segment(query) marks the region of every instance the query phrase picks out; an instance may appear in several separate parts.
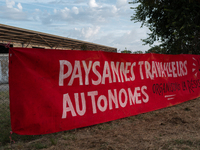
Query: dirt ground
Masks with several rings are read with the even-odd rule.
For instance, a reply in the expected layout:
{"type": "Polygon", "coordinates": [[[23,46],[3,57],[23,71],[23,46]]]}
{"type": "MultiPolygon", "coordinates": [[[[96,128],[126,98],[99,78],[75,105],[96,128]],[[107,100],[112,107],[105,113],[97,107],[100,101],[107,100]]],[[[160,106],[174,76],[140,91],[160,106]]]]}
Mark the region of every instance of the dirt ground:
{"type": "Polygon", "coordinates": [[[200,150],[200,98],[177,105],[163,109],[143,114],[105,123],[83,128],[59,133],[52,135],[46,136],[36,140],[25,143],[17,143],[13,145],[13,149],[33,149],[56,150],[69,150],[67,149],[76,150],[200,150]]]}

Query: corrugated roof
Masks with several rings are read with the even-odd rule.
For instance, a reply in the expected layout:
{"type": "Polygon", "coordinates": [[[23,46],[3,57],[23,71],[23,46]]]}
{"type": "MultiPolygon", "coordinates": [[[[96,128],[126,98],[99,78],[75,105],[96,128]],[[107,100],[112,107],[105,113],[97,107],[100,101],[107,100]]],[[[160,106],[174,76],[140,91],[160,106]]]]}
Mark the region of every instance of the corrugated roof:
{"type": "Polygon", "coordinates": [[[117,52],[117,48],[115,48],[98,44],[88,42],[74,39],[64,37],[50,34],[34,31],[20,28],[6,25],[2,24],[0,24],[0,40],[3,41],[13,42],[20,43],[28,45],[29,44],[33,44],[50,47],[50,48],[54,49],[58,48],[62,48],[69,49],[69,48],[74,49],[82,49],[82,47],[84,47],[88,50],[99,50],[106,51],[117,52]]]}

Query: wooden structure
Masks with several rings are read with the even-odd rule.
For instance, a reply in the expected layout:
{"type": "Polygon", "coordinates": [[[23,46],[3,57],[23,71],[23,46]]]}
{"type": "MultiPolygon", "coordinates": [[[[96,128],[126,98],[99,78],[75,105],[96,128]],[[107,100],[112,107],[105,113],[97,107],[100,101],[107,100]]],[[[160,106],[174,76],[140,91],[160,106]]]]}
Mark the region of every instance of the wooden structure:
{"type": "Polygon", "coordinates": [[[69,38],[64,37],[45,33],[29,30],[11,26],[0,24],[0,44],[10,44],[14,47],[18,47],[37,48],[56,49],[85,50],[105,51],[112,52],[117,52],[117,48],[110,47],[93,43],[88,42],[69,38]]]}

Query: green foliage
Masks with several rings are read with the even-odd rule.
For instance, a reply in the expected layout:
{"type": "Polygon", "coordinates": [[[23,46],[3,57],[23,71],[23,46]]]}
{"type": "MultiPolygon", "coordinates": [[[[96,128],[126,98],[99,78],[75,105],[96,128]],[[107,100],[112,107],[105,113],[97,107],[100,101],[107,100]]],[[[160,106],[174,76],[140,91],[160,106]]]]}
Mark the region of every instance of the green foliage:
{"type": "Polygon", "coordinates": [[[123,53],[132,53],[132,51],[131,50],[127,50],[126,46],[125,48],[126,49],[120,52],[123,53]]]}
{"type": "Polygon", "coordinates": [[[133,54],[143,54],[143,52],[141,51],[134,51],[133,54]]]}
{"type": "Polygon", "coordinates": [[[143,40],[144,44],[152,45],[156,41],[161,41],[161,46],[165,49],[165,53],[172,54],[188,53],[191,52],[194,54],[200,54],[200,9],[200,0],[177,0],[179,1],[171,0],[134,0],[130,3],[137,7],[130,7],[135,10],[135,14],[131,15],[131,20],[142,23],[141,27],[143,26],[147,26],[151,32],[148,34],[148,38],[143,40]],[[138,4],[137,6],[134,4],[138,4]]]}
{"type": "Polygon", "coordinates": [[[129,50],[124,50],[122,51],[120,52],[122,53],[133,53],[129,50]]]}
{"type": "Polygon", "coordinates": [[[165,54],[166,52],[166,50],[165,49],[160,47],[161,46],[155,46],[151,47],[148,51],[145,51],[145,53],[152,53],[165,54]]]}
{"type": "Polygon", "coordinates": [[[143,54],[143,52],[141,51],[136,51],[132,52],[131,50],[127,50],[125,47],[125,50],[121,51],[121,53],[128,53],[132,54],[130,53],[135,54],[143,54]]]}

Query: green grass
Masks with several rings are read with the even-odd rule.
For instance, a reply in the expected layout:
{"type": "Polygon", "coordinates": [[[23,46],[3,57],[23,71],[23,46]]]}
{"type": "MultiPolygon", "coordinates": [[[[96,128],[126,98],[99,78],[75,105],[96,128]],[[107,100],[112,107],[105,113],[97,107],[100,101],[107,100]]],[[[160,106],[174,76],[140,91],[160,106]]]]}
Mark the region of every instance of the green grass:
{"type": "Polygon", "coordinates": [[[56,145],[57,144],[57,140],[51,137],[50,140],[50,141],[52,145],[56,145]]]}
{"type": "Polygon", "coordinates": [[[177,139],[173,139],[175,140],[171,140],[167,142],[165,142],[165,145],[160,149],[166,150],[164,149],[170,150],[175,149],[173,148],[184,150],[194,149],[198,149],[200,144],[200,141],[191,140],[177,139]]]}
{"type": "Polygon", "coordinates": [[[5,100],[9,100],[9,91],[1,91],[0,94],[0,102],[5,100]]]}
{"type": "Polygon", "coordinates": [[[47,148],[47,145],[46,145],[42,143],[37,143],[34,145],[35,149],[40,149],[47,148]]]}
{"type": "Polygon", "coordinates": [[[64,134],[63,137],[64,140],[74,140],[72,141],[76,140],[76,138],[75,134],[68,132],[64,134]]]}
{"type": "Polygon", "coordinates": [[[9,105],[4,103],[3,103],[1,104],[0,105],[0,131],[1,129],[0,134],[0,145],[3,145],[10,142],[9,136],[10,136],[11,127],[10,122],[10,116],[9,105]]]}
{"type": "Polygon", "coordinates": [[[176,144],[180,145],[184,144],[189,146],[193,146],[194,143],[193,142],[189,140],[177,139],[175,141],[176,144]]]}
{"type": "Polygon", "coordinates": [[[11,128],[10,117],[9,100],[9,91],[1,91],[0,94],[0,146],[10,142],[10,137],[9,139],[11,128]]]}

